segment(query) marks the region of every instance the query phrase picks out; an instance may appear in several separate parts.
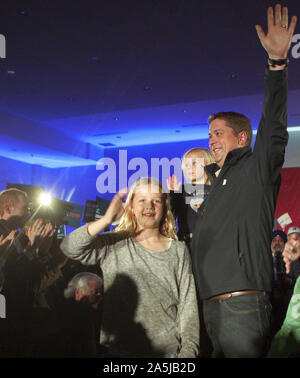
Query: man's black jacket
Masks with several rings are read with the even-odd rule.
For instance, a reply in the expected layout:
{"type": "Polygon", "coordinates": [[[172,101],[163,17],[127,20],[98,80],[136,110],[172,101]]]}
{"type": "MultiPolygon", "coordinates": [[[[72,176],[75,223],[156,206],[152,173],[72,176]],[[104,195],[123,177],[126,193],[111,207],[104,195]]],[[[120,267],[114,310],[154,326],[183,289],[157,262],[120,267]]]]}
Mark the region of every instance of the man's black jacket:
{"type": "MultiPolygon", "coordinates": [[[[280,173],[284,160],[285,148],[288,141],[286,109],[287,95],[287,69],[280,71],[272,71],[266,70],[263,114],[259,126],[253,151],[248,147],[240,148],[229,152],[219,175],[212,187],[211,192],[198,211],[199,215],[194,231],[192,243],[192,252],[193,268],[198,291],[201,299],[205,299],[218,294],[235,291],[252,289],[256,290],[271,291],[272,267],[272,261],[270,249],[271,237],[276,202],[280,185],[280,173]]],[[[207,167],[208,173],[212,174],[219,168],[214,164],[207,167]]]]}

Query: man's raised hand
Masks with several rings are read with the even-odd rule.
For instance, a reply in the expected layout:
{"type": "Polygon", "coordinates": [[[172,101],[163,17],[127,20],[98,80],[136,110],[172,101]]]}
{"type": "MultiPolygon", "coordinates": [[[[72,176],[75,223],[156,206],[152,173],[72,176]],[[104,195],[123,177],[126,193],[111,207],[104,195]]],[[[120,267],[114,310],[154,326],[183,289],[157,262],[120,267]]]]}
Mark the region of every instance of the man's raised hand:
{"type": "Polygon", "coordinates": [[[268,32],[269,33],[265,34],[261,26],[257,25],[255,26],[257,33],[262,45],[267,52],[270,59],[286,59],[291,43],[292,38],[295,28],[297,21],[297,17],[293,15],[289,26],[288,15],[288,8],[283,6],[283,9],[279,3],[275,7],[275,15],[272,7],[269,7],[267,12],[268,28],[268,32]]]}

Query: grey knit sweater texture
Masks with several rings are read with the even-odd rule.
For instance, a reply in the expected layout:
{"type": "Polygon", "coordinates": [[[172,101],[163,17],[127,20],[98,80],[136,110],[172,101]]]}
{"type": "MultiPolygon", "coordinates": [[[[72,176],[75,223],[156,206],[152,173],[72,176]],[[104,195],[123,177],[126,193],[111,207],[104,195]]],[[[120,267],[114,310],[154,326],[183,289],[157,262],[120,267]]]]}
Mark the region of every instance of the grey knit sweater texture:
{"type": "Polygon", "coordinates": [[[100,343],[108,347],[111,354],[122,357],[167,357],[175,353],[179,357],[192,358],[197,356],[199,349],[199,324],[198,309],[195,286],[189,253],[186,246],[183,242],[171,240],[168,250],[160,252],[152,251],[144,247],[133,238],[122,232],[108,232],[92,237],[87,233],[87,224],[75,230],[67,236],[61,244],[61,248],[65,255],[86,265],[100,264],[103,273],[104,285],[104,293],[100,339],[100,343]]]}

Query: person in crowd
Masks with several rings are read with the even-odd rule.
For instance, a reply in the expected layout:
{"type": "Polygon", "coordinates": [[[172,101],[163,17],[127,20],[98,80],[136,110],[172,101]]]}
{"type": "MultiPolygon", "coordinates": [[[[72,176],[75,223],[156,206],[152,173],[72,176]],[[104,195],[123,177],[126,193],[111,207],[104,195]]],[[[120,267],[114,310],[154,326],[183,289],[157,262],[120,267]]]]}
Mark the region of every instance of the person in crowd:
{"type": "Polygon", "coordinates": [[[296,226],[293,226],[289,228],[288,233],[288,241],[292,240],[297,241],[299,241],[300,239],[300,228],[296,226]]]}
{"type": "Polygon", "coordinates": [[[63,269],[66,264],[68,259],[62,252],[59,247],[59,241],[56,237],[56,235],[53,230],[51,234],[46,237],[37,255],[37,258],[41,265],[42,269],[44,273],[38,283],[34,287],[34,307],[41,309],[50,309],[47,299],[47,295],[48,289],[58,281],[63,275],[63,269]]]}
{"type": "Polygon", "coordinates": [[[289,302],[291,297],[293,293],[293,280],[286,275],[285,265],[282,254],[284,250],[285,244],[287,241],[287,236],[284,231],[279,230],[275,230],[272,234],[271,249],[273,261],[273,268],[274,272],[272,284],[271,301],[272,306],[271,321],[271,330],[270,328],[271,337],[273,337],[280,328],[285,318],[289,302]]]}
{"type": "Polygon", "coordinates": [[[284,231],[279,230],[275,230],[272,232],[271,249],[273,261],[274,279],[274,281],[280,281],[281,279],[285,274],[285,263],[284,263],[282,254],[284,249],[285,244],[287,241],[287,236],[284,231]]]}
{"type": "MultiPolygon", "coordinates": [[[[300,238],[294,238],[290,237],[288,241],[285,245],[285,247],[283,253],[283,259],[285,263],[286,271],[286,273],[290,275],[291,277],[296,278],[300,275],[300,238]]],[[[289,237],[293,233],[290,233],[289,237]]],[[[289,230],[288,233],[289,235],[289,230]]]]}
{"type": "Polygon", "coordinates": [[[116,194],[112,200],[104,216],[100,219],[75,230],[64,239],[60,248],[69,258],[76,259],[87,265],[100,263],[103,273],[105,291],[104,295],[100,342],[103,346],[108,348],[108,354],[120,357],[166,357],[175,355],[179,357],[196,357],[198,353],[199,331],[199,324],[196,294],[189,253],[185,244],[177,240],[174,221],[170,208],[169,197],[159,182],[150,178],[142,178],[133,185],[128,194],[124,209],[123,200],[127,191],[116,194]],[[117,219],[121,219],[119,225],[111,232],[99,233],[117,219]]]}
{"type": "Polygon", "coordinates": [[[19,233],[18,229],[24,227],[26,221],[28,217],[28,201],[26,193],[14,188],[0,192],[0,233],[7,238],[9,234],[14,236],[5,251],[5,256],[2,260],[1,268],[2,286],[2,293],[6,300],[6,308],[7,314],[2,332],[1,342],[3,343],[2,352],[6,355],[17,357],[23,355],[27,346],[28,327],[30,318],[30,311],[32,307],[33,291],[33,286],[36,281],[39,274],[39,267],[35,260],[28,259],[31,254],[33,245],[40,234],[42,230],[37,223],[28,230],[28,236],[19,233]]]}
{"type": "Polygon", "coordinates": [[[178,239],[186,242],[189,248],[193,232],[193,229],[197,219],[197,213],[200,206],[208,194],[211,186],[211,181],[204,169],[205,166],[214,162],[214,159],[211,151],[203,148],[192,148],[185,153],[182,159],[182,168],[185,180],[185,184],[183,186],[177,179],[176,175],[172,175],[167,181],[167,186],[170,192],[171,206],[173,214],[177,223],[178,229],[177,231],[178,239]]]}
{"type": "MultiPolygon", "coordinates": [[[[182,169],[185,181],[184,185],[178,181],[176,175],[172,175],[167,181],[167,186],[170,192],[171,207],[175,219],[177,223],[177,235],[179,240],[185,241],[190,251],[191,247],[191,241],[194,227],[196,223],[198,214],[198,209],[208,195],[214,178],[212,175],[210,178],[204,168],[205,166],[214,162],[213,154],[210,150],[203,148],[191,148],[182,156],[182,169]]],[[[200,327],[200,355],[204,357],[210,356],[211,346],[205,327],[200,327]]],[[[202,304],[201,300],[198,300],[199,308],[200,323],[203,323],[202,304]]]]}
{"type": "Polygon", "coordinates": [[[53,320],[48,329],[48,334],[40,338],[36,344],[34,352],[34,357],[68,357],[72,358],[95,357],[99,356],[99,338],[100,326],[99,319],[100,315],[99,308],[103,294],[103,280],[96,274],[89,272],[80,272],[71,279],[64,291],[64,296],[65,300],[55,308],[53,310],[53,320]]]}
{"type": "Polygon", "coordinates": [[[64,297],[67,299],[71,299],[77,301],[75,302],[85,301],[91,308],[98,309],[102,297],[103,287],[103,280],[97,275],[93,273],[87,272],[81,272],[74,276],[70,282],[69,281],[68,286],[64,291],[64,297]]]}
{"type": "MultiPolygon", "coordinates": [[[[284,321],[280,329],[273,338],[271,346],[267,356],[271,358],[300,358],[300,312],[299,314],[300,297],[300,239],[296,240],[291,238],[285,245],[283,253],[283,257],[286,264],[286,270],[289,274],[296,282],[294,286],[293,294],[290,300],[284,321]]],[[[290,235],[294,232],[297,227],[291,227],[289,231],[291,230],[290,235]]]]}
{"type": "Polygon", "coordinates": [[[1,292],[4,296],[6,300],[6,308],[7,316],[5,320],[5,326],[1,327],[1,341],[3,345],[2,351],[5,356],[20,357],[27,356],[30,350],[32,341],[34,337],[32,333],[34,295],[35,287],[39,286],[47,273],[38,258],[38,253],[49,247],[49,241],[53,237],[52,230],[52,225],[44,222],[40,219],[33,220],[30,224],[26,225],[29,215],[27,194],[19,189],[11,188],[0,193],[0,235],[2,235],[2,241],[6,240],[5,251],[1,253],[1,292]]]}
{"type": "Polygon", "coordinates": [[[284,160],[285,149],[288,139],[286,113],[287,91],[287,57],[297,19],[293,16],[289,26],[288,9],[277,4],[274,11],[272,7],[268,7],[268,32],[266,36],[261,26],[256,25],[257,34],[269,57],[268,64],[265,74],[265,94],[262,118],[259,125],[253,152],[251,146],[252,129],[249,119],[243,115],[233,112],[221,112],[209,116],[209,145],[217,163],[206,167],[207,172],[216,177],[209,195],[198,211],[199,215],[193,234],[192,243],[192,253],[193,269],[199,295],[203,302],[204,321],[213,345],[213,357],[260,357],[265,355],[269,347],[271,306],[268,294],[271,290],[273,267],[270,245],[275,208],[280,182],[280,173],[284,160]]]}
{"type": "Polygon", "coordinates": [[[286,265],[286,271],[293,279],[297,279],[300,274],[300,227],[294,226],[289,228],[288,233],[288,241],[285,246],[283,253],[283,259],[286,265]]]}
{"type": "Polygon", "coordinates": [[[33,294],[32,309],[30,317],[30,324],[29,333],[31,338],[32,348],[43,336],[48,334],[53,318],[52,310],[53,310],[52,304],[48,297],[48,292],[63,278],[63,269],[67,261],[66,256],[61,251],[58,244],[58,239],[56,238],[56,234],[53,229],[44,239],[35,257],[39,264],[39,275],[33,286],[33,294]]]}

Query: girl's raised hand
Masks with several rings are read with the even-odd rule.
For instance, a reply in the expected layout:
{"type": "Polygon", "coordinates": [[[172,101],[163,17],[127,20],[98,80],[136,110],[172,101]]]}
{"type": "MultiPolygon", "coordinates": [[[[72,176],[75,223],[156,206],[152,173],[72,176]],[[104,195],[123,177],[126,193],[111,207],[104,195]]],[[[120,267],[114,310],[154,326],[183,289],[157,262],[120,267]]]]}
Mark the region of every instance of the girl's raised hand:
{"type": "Polygon", "coordinates": [[[128,190],[129,189],[125,188],[119,191],[113,198],[109,206],[106,211],[105,215],[104,216],[105,219],[108,224],[112,224],[114,221],[119,220],[124,213],[123,201],[124,197],[128,194],[128,190]]]}
{"type": "Polygon", "coordinates": [[[177,178],[175,174],[174,174],[168,179],[167,180],[167,186],[170,191],[179,191],[181,187],[181,182],[178,182],[177,178]]]}

